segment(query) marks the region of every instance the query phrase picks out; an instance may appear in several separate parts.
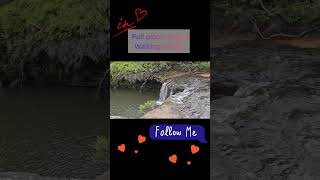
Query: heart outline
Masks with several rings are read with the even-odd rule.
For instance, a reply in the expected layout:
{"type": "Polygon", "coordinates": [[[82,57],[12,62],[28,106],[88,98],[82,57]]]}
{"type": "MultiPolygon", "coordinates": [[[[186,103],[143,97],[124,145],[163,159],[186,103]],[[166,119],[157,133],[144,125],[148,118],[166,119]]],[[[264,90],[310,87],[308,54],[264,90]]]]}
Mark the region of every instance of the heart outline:
{"type": "Polygon", "coordinates": [[[136,8],[135,11],[136,18],[137,22],[138,22],[143,19],[143,18],[147,16],[147,14],[148,14],[146,10],[142,10],[141,8],[136,8]]]}

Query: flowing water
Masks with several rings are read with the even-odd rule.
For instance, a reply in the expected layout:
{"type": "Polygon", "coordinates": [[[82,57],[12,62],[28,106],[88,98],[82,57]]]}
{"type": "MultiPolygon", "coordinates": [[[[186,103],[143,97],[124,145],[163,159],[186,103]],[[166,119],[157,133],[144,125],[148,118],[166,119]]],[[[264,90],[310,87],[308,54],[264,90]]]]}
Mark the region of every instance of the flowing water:
{"type": "Polygon", "coordinates": [[[139,106],[150,100],[157,100],[159,97],[159,93],[155,91],[143,91],[140,93],[139,91],[132,89],[118,89],[116,90],[110,90],[110,112],[111,118],[119,117],[130,118],[138,118],[144,115],[142,114],[144,113],[139,112],[139,106]]]}
{"type": "Polygon", "coordinates": [[[82,177],[91,178],[103,173],[107,168],[107,160],[94,160],[92,155],[93,149],[90,145],[94,144],[96,140],[96,136],[107,135],[109,131],[105,108],[102,102],[97,99],[95,93],[96,89],[78,88],[62,88],[33,88],[11,89],[0,89],[0,172],[13,171],[38,173],[47,176],[53,176],[82,177]]]}

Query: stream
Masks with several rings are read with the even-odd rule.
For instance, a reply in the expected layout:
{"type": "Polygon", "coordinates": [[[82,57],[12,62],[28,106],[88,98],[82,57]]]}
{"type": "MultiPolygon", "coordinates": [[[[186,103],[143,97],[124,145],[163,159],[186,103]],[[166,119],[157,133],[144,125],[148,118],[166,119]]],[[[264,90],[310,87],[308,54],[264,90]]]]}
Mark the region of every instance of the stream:
{"type": "Polygon", "coordinates": [[[144,115],[142,114],[144,113],[139,112],[139,106],[150,100],[157,100],[159,97],[159,92],[153,91],[142,91],[141,94],[138,90],[132,89],[119,89],[115,90],[110,90],[110,114],[111,118],[121,118],[119,117],[128,118],[138,118],[144,115]]]}
{"type": "Polygon", "coordinates": [[[105,172],[109,163],[104,160],[93,160],[93,149],[90,145],[94,144],[97,136],[107,135],[108,131],[108,125],[105,108],[102,101],[96,98],[96,89],[85,88],[55,87],[45,88],[0,89],[0,111],[1,117],[0,134],[0,172],[25,172],[36,173],[44,176],[65,177],[92,178],[105,172]]]}

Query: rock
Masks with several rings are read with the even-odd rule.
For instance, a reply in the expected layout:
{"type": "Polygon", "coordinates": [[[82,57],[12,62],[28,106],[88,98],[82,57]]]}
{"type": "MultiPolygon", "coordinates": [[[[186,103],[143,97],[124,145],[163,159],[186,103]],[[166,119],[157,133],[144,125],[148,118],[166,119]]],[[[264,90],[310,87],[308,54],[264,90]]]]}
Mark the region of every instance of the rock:
{"type": "Polygon", "coordinates": [[[146,113],[143,117],[144,118],[150,119],[155,118],[155,119],[168,118],[181,118],[181,114],[178,113],[180,112],[176,112],[173,110],[174,104],[171,102],[166,102],[162,104],[162,105],[157,108],[146,113]]]}
{"type": "Polygon", "coordinates": [[[110,171],[105,172],[103,175],[102,175],[96,178],[96,180],[110,180],[110,171]]]}
{"type": "Polygon", "coordinates": [[[165,94],[163,97],[167,97],[164,102],[164,103],[155,109],[145,114],[142,118],[195,118],[205,118],[210,119],[210,79],[202,74],[201,76],[182,76],[176,77],[169,79],[164,83],[165,89],[167,91],[161,92],[165,94]]]}
{"type": "Polygon", "coordinates": [[[37,174],[33,173],[32,173],[14,172],[4,172],[0,173],[0,179],[3,180],[80,180],[82,179],[74,178],[66,178],[60,177],[62,178],[56,177],[47,177],[41,176],[37,174]]]}
{"type": "Polygon", "coordinates": [[[320,179],[320,135],[319,131],[320,125],[320,72],[316,69],[320,69],[320,49],[301,49],[270,42],[259,42],[255,41],[238,47],[225,47],[229,51],[223,51],[215,56],[212,66],[214,74],[212,84],[213,90],[218,84],[219,99],[212,99],[211,106],[212,115],[211,132],[212,146],[211,156],[214,157],[215,180],[220,180],[229,178],[244,179],[259,179],[263,180],[274,179],[320,179]],[[232,93],[228,93],[230,86],[234,88],[232,93]]]}

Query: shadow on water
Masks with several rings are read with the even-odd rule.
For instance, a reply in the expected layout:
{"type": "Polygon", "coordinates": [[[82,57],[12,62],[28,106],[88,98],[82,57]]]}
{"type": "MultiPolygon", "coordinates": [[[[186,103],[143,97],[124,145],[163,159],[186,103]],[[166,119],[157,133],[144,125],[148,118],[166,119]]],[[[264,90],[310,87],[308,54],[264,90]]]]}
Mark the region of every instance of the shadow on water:
{"type": "Polygon", "coordinates": [[[66,88],[57,87],[53,88],[33,88],[11,89],[0,89],[0,113],[1,117],[0,126],[0,172],[9,171],[30,172],[48,176],[84,177],[87,178],[96,176],[103,173],[107,168],[107,161],[103,160],[94,160],[92,156],[93,149],[89,146],[95,143],[97,136],[107,136],[109,130],[106,113],[103,102],[96,98],[96,89],[84,88],[66,88]]]}

